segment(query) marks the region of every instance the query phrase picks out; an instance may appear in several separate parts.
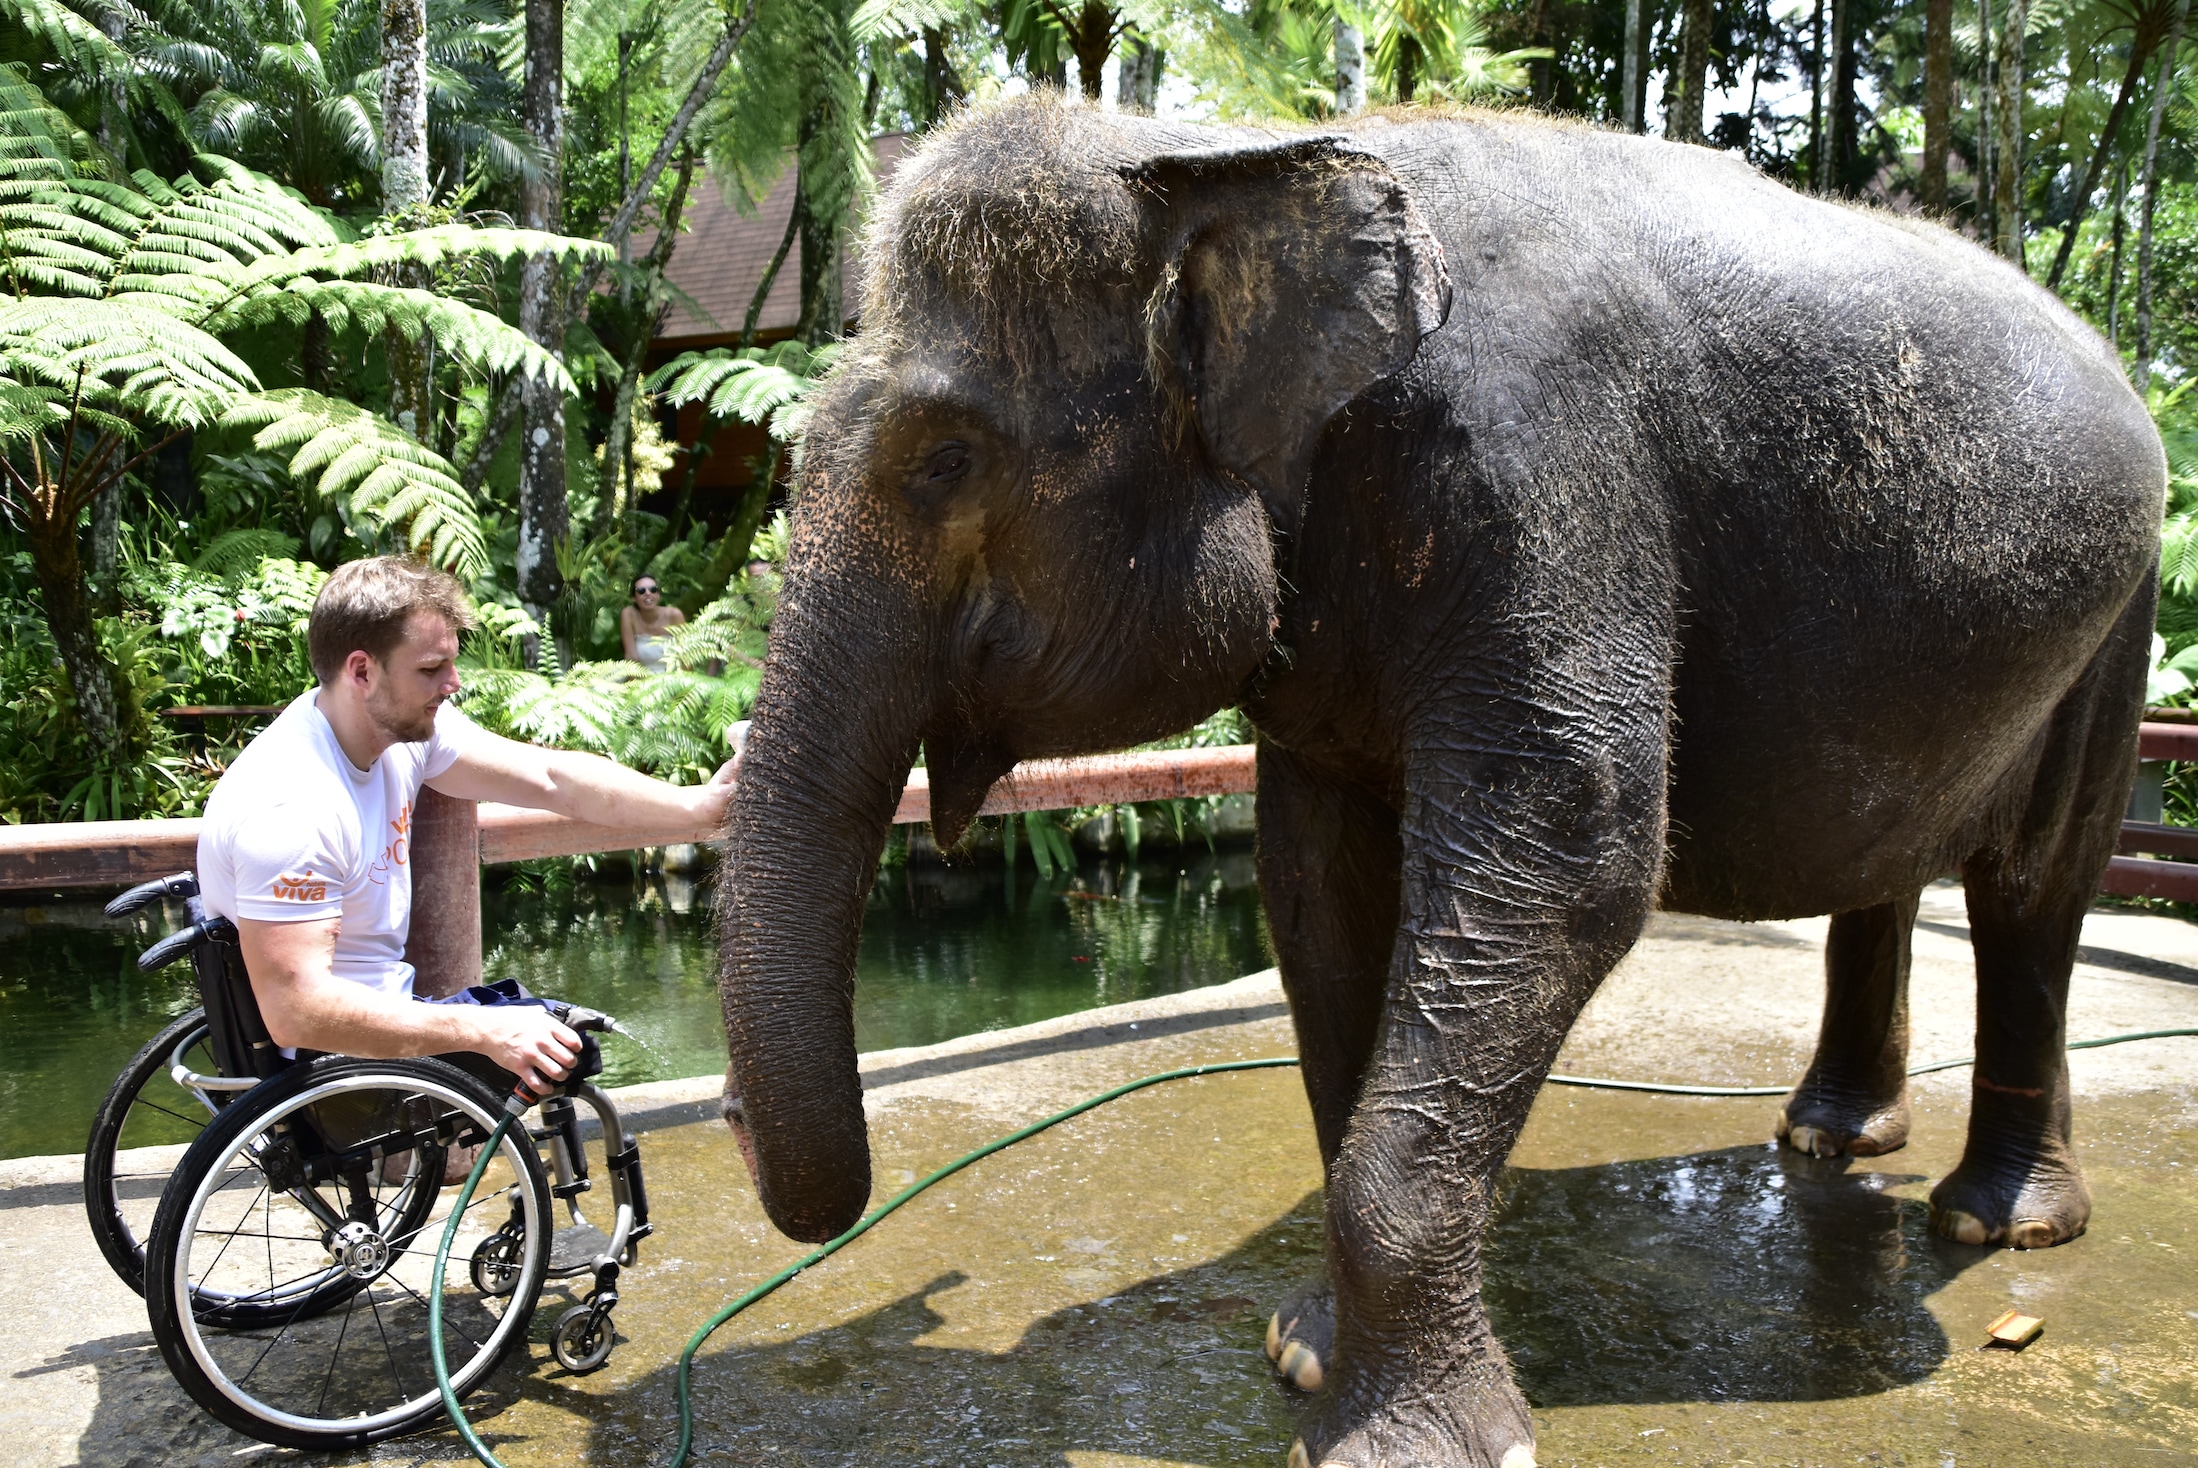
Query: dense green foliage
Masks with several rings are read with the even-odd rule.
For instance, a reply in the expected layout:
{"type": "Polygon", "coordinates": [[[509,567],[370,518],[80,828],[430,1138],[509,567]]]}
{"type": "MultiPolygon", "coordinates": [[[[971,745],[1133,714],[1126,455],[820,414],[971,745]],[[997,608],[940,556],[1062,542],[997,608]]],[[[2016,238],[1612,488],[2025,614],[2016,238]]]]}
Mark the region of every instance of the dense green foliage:
{"type": "MultiPolygon", "coordinates": [[[[550,145],[524,96],[531,41],[523,0],[423,0],[426,202],[385,212],[384,4],[360,0],[0,0],[0,708],[0,821],[190,812],[256,722],[175,708],[278,704],[305,687],[302,618],[322,577],[346,558],[401,549],[448,565],[470,583],[485,624],[465,645],[468,708],[509,734],[595,750],[679,780],[704,777],[754,697],[776,581],[743,568],[783,557],[784,502],[811,386],[829,369],[847,313],[838,268],[874,182],[871,136],[930,128],[960,103],[1031,83],[1069,87],[1094,104],[1216,119],[1322,120],[1362,104],[1516,105],[1705,140],[1808,190],[1931,212],[1985,242],[2011,223],[2029,269],[2114,340],[2152,401],[2177,475],[2167,510],[2156,698],[2198,702],[2198,120],[2197,46],[2172,0],[2068,0],[1988,7],[1993,26],[2024,16],[2020,119],[2009,130],[1976,0],[1955,0],[1948,35],[1933,37],[1921,0],[1114,0],[562,0],[562,129],[550,145]],[[802,285],[794,338],[757,342],[751,320],[717,323],[741,343],[646,370],[646,347],[680,303],[665,274],[689,197],[708,187],[750,206],[793,164],[800,180],[780,267],[802,285]],[[529,373],[566,389],[563,531],[547,593],[521,598],[518,549],[525,514],[515,380],[529,373]],[[659,414],[682,405],[767,428],[770,448],[740,503],[697,507],[691,460],[661,438],[659,414]],[[617,615],[644,571],[689,615],[658,678],[622,661],[617,615]],[[539,196],[549,181],[551,231],[511,229],[539,196]],[[1994,197],[2001,135],[2014,139],[2012,195],[1994,197]],[[1643,65],[1638,103],[1626,97],[1629,24],[1643,65]],[[1934,74],[1948,87],[1943,127],[1928,125],[1934,74]]],[[[1155,810],[1038,819],[1007,846],[1055,862],[1062,825],[1104,816],[1129,844],[1155,821],[1195,839],[1198,810],[1155,810]]],[[[1206,742],[1248,737],[1232,713],[1184,737],[1206,742]]]]}

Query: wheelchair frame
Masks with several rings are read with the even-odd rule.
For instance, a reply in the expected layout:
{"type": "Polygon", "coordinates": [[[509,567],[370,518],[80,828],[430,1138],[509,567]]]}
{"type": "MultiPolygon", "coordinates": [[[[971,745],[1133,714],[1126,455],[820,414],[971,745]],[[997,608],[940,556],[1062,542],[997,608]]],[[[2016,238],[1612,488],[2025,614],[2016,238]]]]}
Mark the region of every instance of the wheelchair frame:
{"type": "MultiPolygon", "coordinates": [[[[433,1390],[381,1413],[319,1419],[268,1406],[222,1376],[204,1345],[204,1331],[265,1332],[297,1300],[245,1375],[248,1379],[302,1317],[311,1320],[386,1279],[420,1298],[395,1272],[410,1256],[434,1257],[419,1236],[447,1184],[450,1159],[484,1140],[502,1100],[475,1057],[370,1062],[322,1055],[283,1059],[259,1012],[231,923],[206,911],[189,872],[133,887],[107,906],[113,917],[168,899],[184,900],[191,922],[146,950],[137,961],[146,972],[188,956],[203,1005],[203,1033],[185,1017],[162,1032],[179,1036],[162,1066],[144,1051],[111,1090],[87,1149],[85,1202],[102,1249],[119,1276],[146,1296],[156,1338],[181,1384],[214,1415],[260,1440],[304,1448],[357,1445],[420,1430],[442,1416],[433,1390]],[[267,1217],[284,1198],[318,1224],[327,1260],[314,1283],[277,1299],[201,1292],[189,1275],[192,1237],[222,1168],[256,1181],[267,1217]],[[168,1174],[155,1218],[142,1239],[132,1238],[114,1183],[114,1153],[137,1095],[162,1072],[213,1118],[168,1174]],[[410,1119],[375,1136],[345,1140],[329,1135],[309,1108],[346,1089],[385,1096],[418,1091],[397,1105],[439,1116],[427,1131],[410,1119]],[[406,1210],[392,1237],[378,1232],[373,1189],[395,1183],[406,1210]],[[351,1200],[339,1209],[315,1189],[341,1183],[351,1200]],[[202,1043],[215,1060],[212,1074],[192,1065],[189,1053],[202,1043]]],[[[539,1121],[503,1146],[515,1170],[508,1217],[476,1245],[466,1271],[483,1298],[506,1301],[485,1347],[493,1359],[464,1373],[478,1386],[526,1334],[542,1285],[552,1279],[591,1278],[587,1297],[563,1313],[551,1335],[552,1354],[570,1371],[596,1370],[611,1354],[618,1279],[652,1231],[639,1154],[611,1097],[589,1079],[601,1069],[594,1033],[613,1023],[596,1012],[547,1000],[551,1012],[582,1032],[585,1053],[571,1076],[546,1098],[515,1092],[539,1109],[539,1121]],[[577,1102],[584,1102],[600,1126],[613,1208],[607,1234],[587,1220],[579,1198],[594,1187],[577,1102]],[[551,1211],[562,1202],[572,1225],[556,1230],[551,1211]]],[[[403,1375],[378,1306],[373,1317],[400,1383],[403,1375]]],[[[284,1234],[287,1254],[296,1257],[305,1238],[284,1234]]],[[[328,1374],[333,1379],[344,1342],[339,1333],[328,1374]]]]}

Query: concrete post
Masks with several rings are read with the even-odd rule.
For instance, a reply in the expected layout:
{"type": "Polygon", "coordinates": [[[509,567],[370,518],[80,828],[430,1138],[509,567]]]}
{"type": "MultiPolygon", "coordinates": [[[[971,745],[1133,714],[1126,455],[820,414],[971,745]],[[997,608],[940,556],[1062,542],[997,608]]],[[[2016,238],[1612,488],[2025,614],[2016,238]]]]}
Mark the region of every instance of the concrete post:
{"type": "Polygon", "coordinates": [[[416,968],[415,993],[425,997],[445,997],[480,981],[484,970],[480,888],[481,849],[476,804],[423,788],[414,809],[408,843],[413,887],[411,919],[405,957],[416,968]]]}

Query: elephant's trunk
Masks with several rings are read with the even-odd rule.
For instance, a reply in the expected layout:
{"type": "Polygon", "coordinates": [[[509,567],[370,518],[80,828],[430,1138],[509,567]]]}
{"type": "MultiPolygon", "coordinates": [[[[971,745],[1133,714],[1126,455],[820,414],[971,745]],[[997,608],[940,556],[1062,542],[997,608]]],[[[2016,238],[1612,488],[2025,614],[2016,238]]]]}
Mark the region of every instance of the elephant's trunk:
{"type": "Polygon", "coordinates": [[[720,987],[730,1053],[728,1119],[742,1129],[761,1201],[775,1226],[798,1241],[826,1241],[855,1222],[869,1198],[870,1170],[853,1024],[853,987],[862,911],[918,739],[926,659],[909,640],[914,616],[806,616],[792,585],[774,627],[772,654],[756,707],[728,820],[727,862],[720,897],[720,987]]]}

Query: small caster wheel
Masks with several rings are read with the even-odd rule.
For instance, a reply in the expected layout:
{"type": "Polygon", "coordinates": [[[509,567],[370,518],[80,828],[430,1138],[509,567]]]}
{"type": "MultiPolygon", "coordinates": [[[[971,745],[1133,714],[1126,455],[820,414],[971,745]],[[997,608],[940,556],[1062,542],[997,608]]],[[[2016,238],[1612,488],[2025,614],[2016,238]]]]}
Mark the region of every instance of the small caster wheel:
{"type": "Polygon", "coordinates": [[[512,1292],[516,1285],[521,1265],[521,1241],[518,1236],[501,1231],[485,1238],[476,1248],[471,1256],[469,1271],[473,1283],[485,1296],[501,1297],[512,1292]]]}
{"type": "Polygon", "coordinates": [[[611,1355],[614,1343],[614,1332],[610,1316],[587,1304],[580,1304],[570,1308],[559,1317],[552,1336],[551,1347],[556,1361],[567,1370],[578,1373],[590,1372],[602,1366],[611,1355]]]}

